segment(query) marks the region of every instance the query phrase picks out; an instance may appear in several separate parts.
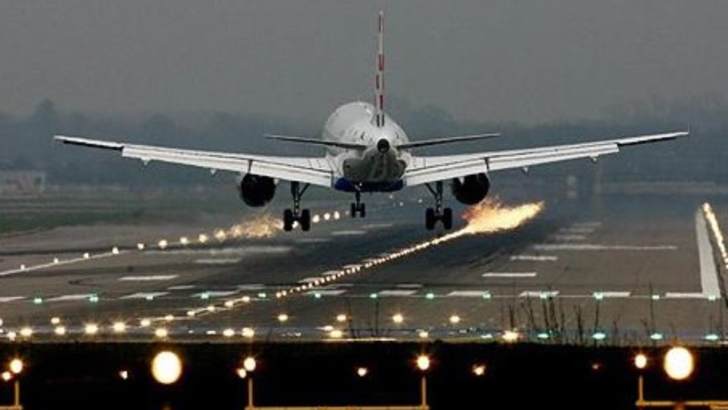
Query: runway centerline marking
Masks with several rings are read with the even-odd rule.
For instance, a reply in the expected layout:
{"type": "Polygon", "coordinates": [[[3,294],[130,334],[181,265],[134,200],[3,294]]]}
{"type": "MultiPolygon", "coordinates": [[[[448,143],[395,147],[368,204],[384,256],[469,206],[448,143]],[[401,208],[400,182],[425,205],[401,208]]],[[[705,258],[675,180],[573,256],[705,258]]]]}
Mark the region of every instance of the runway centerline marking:
{"type": "Polygon", "coordinates": [[[172,280],[178,277],[178,275],[175,274],[171,275],[161,275],[139,276],[124,276],[118,279],[120,281],[165,281],[172,280]]]}
{"type": "Polygon", "coordinates": [[[537,272],[488,272],[482,274],[482,277],[491,278],[531,278],[537,276],[537,272]]]}

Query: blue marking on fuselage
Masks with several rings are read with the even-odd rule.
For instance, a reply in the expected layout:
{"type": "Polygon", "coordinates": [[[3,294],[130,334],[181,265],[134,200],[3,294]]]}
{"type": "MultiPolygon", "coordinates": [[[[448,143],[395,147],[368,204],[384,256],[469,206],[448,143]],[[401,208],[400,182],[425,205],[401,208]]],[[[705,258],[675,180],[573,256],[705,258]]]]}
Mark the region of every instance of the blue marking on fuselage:
{"type": "Polygon", "coordinates": [[[354,183],[345,178],[340,178],[335,181],[334,188],[337,190],[347,192],[392,192],[401,190],[404,186],[403,180],[376,182],[360,182],[354,183]]]}

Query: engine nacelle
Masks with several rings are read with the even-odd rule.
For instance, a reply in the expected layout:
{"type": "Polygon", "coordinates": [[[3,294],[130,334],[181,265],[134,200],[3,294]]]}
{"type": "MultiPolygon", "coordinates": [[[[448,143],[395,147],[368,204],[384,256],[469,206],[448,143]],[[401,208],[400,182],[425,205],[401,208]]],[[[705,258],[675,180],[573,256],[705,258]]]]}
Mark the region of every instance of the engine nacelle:
{"type": "Polygon", "coordinates": [[[250,174],[246,174],[240,182],[239,189],[239,193],[241,198],[246,205],[253,207],[259,207],[265,205],[273,199],[275,193],[276,185],[273,178],[250,174]]]}
{"type": "Polygon", "coordinates": [[[489,177],[484,173],[478,173],[480,174],[469,175],[463,178],[454,178],[452,182],[451,188],[453,196],[461,203],[468,205],[473,205],[478,203],[486,197],[490,187],[489,177]]]}

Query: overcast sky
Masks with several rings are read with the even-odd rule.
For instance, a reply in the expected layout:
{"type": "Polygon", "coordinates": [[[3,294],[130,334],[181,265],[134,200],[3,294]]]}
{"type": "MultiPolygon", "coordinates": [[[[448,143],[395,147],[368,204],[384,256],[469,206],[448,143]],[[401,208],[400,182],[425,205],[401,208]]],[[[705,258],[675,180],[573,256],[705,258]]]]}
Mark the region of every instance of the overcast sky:
{"type": "Polygon", "coordinates": [[[406,101],[412,106],[434,105],[451,112],[456,119],[483,121],[521,121],[529,123],[558,120],[576,120],[598,116],[611,106],[651,100],[670,101],[728,94],[728,0],[398,0],[388,1],[348,0],[46,0],[1,0],[0,5],[0,112],[27,115],[44,97],[53,100],[60,109],[115,113],[155,112],[168,113],[193,110],[256,113],[322,122],[337,105],[357,98],[372,100],[376,12],[384,8],[388,97],[406,101]]]}

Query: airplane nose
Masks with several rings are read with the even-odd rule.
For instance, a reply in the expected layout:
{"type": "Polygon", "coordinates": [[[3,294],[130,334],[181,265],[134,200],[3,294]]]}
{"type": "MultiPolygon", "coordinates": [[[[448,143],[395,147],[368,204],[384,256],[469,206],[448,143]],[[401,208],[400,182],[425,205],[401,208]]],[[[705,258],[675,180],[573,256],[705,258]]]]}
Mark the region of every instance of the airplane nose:
{"type": "Polygon", "coordinates": [[[377,144],[377,149],[381,154],[388,152],[390,148],[390,142],[386,139],[380,139],[377,144]]]}

